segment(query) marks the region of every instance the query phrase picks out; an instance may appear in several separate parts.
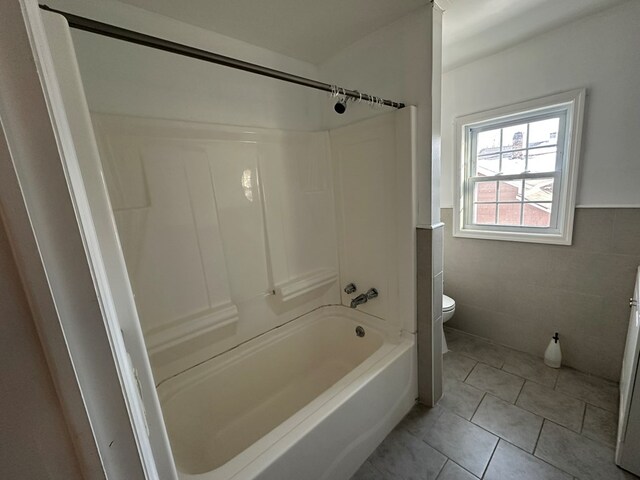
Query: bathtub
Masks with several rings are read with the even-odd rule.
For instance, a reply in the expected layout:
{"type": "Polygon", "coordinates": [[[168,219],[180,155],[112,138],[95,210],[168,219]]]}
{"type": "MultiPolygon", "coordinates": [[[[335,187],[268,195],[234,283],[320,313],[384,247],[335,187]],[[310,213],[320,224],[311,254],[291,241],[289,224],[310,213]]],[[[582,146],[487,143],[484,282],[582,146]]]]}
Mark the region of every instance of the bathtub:
{"type": "Polygon", "coordinates": [[[417,395],[416,354],[414,335],[393,331],[382,321],[359,311],[337,306],[320,308],[164,382],[157,388],[180,480],[203,480],[242,479],[279,480],[348,479],[389,432],[411,408],[417,395]],[[355,335],[358,325],[364,329],[364,336],[355,335]]]}

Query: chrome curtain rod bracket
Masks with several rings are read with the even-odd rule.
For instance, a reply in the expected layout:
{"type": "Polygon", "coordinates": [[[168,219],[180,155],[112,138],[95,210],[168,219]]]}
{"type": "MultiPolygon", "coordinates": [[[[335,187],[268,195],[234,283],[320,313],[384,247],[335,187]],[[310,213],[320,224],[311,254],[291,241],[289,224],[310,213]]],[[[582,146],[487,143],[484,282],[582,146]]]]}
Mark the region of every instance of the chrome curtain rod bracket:
{"type": "MultiPolygon", "coordinates": [[[[176,54],[236,69],[327,92],[332,93],[336,87],[326,83],[288,73],[197,48],[104,23],[55,9],[45,5],[40,5],[41,9],[62,15],[67,21],[70,27],[77,29],[176,54]]],[[[367,102],[372,102],[399,109],[406,107],[404,103],[384,99],[356,91],[337,87],[343,96],[367,102]]]]}

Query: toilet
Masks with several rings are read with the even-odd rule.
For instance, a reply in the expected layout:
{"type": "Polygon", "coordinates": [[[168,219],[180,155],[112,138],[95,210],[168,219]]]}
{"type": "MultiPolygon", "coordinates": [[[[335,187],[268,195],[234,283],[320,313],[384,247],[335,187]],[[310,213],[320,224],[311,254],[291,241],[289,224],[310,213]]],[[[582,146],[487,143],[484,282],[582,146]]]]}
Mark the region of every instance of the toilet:
{"type": "MultiPolygon", "coordinates": [[[[443,324],[452,318],[455,312],[455,301],[448,296],[443,294],[442,305],[442,318],[443,324]]],[[[442,339],[442,354],[446,353],[448,350],[446,339],[443,330],[442,339]]]]}

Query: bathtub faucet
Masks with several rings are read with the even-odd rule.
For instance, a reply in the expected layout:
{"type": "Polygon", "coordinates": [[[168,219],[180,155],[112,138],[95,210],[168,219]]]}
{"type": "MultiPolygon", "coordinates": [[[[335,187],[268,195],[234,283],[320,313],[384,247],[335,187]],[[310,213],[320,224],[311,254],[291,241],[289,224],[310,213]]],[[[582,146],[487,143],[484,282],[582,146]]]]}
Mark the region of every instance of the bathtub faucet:
{"type": "Polygon", "coordinates": [[[365,293],[359,295],[352,299],[350,305],[351,308],[356,308],[360,305],[365,303],[369,300],[378,297],[378,292],[375,288],[371,288],[365,293]]]}

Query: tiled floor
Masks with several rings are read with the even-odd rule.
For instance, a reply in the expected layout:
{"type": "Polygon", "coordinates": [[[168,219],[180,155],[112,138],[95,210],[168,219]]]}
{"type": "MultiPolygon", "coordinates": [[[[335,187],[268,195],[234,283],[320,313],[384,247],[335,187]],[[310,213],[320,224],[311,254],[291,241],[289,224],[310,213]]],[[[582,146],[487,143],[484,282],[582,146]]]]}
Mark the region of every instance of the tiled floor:
{"type": "Polygon", "coordinates": [[[444,358],[445,393],[437,406],[431,409],[416,406],[374,452],[351,480],[470,480],[482,478],[489,480],[609,480],[638,478],[614,466],[613,460],[616,429],[618,392],[616,384],[566,368],[558,370],[546,367],[541,359],[497,345],[449,328],[446,333],[450,351],[444,358]]]}

